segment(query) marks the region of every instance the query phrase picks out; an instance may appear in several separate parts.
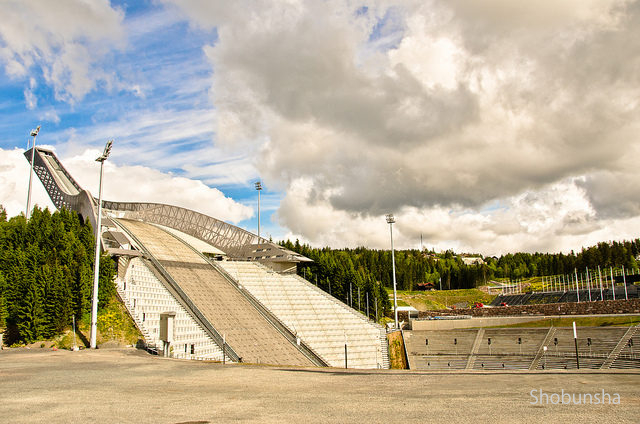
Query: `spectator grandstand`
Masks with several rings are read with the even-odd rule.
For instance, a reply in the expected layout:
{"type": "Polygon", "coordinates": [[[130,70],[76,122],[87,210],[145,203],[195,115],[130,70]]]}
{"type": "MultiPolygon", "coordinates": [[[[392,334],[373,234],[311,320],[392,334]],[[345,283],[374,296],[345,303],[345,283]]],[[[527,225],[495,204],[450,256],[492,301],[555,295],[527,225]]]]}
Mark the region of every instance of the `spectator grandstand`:
{"type": "Polygon", "coordinates": [[[388,357],[386,348],[386,333],[384,328],[368,320],[365,316],[296,275],[278,273],[256,262],[240,261],[223,261],[218,263],[222,268],[276,315],[298,336],[307,343],[332,366],[344,366],[344,347],[346,342],[348,349],[348,363],[354,368],[388,368],[388,357]]]}
{"type": "Polygon", "coordinates": [[[567,291],[531,292],[520,294],[500,294],[493,299],[489,306],[499,306],[503,303],[509,305],[526,305],[537,304],[560,303],[584,301],[591,299],[591,301],[608,300],[629,298],[629,299],[638,298],[638,287],[633,284],[627,284],[626,291],[624,286],[615,286],[615,296],[612,288],[606,288],[602,290],[602,296],[600,288],[592,288],[591,290],[567,291]]]}
{"type": "MultiPolygon", "coordinates": [[[[425,370],[531,370],[554,369],[573,369],[577,368],[575,346],[572,328],[551,327],[549,328],[491,328],[432,331],[423,330],[415,331],[404,331],[410,369],[425,370]]],[[[637,325],[632,327],[579,327],[578,332],[578,358],[581,368],[595,369],[628,368],[640,368],[640,353],[637,347],[640,342],[640,331],[637,325]]]]}

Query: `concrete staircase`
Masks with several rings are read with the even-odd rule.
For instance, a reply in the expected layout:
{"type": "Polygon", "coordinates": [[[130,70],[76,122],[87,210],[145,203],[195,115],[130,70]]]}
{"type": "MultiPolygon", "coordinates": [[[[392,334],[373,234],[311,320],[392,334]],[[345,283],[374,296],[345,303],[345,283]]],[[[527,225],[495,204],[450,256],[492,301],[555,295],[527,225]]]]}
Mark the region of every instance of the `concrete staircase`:
{"type": "MultiPolygon", "coordinates": [[[[176,313],[175,319],[174,336],[170,351],[172,357],[183,359],[193,359],[222,361],[222,347],[210,336],[206,330],[181,302],[176,293],[170,290],[159,275],[153,272],[153,266],[146,259],[136,258],[130,260],[121,257],[118,264],[119,276],[116,282],[116,289],[126,308],[136,324],[143,334],[147,345],[156,348],[160,351],[163,343],[159,339],[160,313],[172,311],[176,313]]],[[[227,361],[232,362],[232,358],[227,355],[227,361]]]]}
{"type": "Polygon", "coordinates": [[[474,367],[477,354],[484,335],[485,330],[482,328],[478,330],[471,350],[465,370],[472,370],[474,367]]]}
{"type": "Polygon", "coordinates": [[[545,353],[544,347],[548,347],[552,339],[556,332],[556,327],[550,327],[545,338],[542,343],[539,347],[538,351],[531,364],[529,368],[531,370],[537,370],[541,359],[545,353]]]}
{"type": "Polygon", "coordinates": [[[607,358],[602,365],[600,369],[610,369],[620,354],[623,349],[627,346],[629,342],[638,330],[638,326],[634,326],[628,328],[628,329],[619,341],[615,348],[611,352],[607,358]]]}
{"type": "Polygon", "coordinates": [[[146,350],[153,354],[158,354],[158,347],[156,344],[156,339],[152,337],[148,330],[144,324],[139,318],[135,311],[135,309],[125,294],[124,290],[121,288],[120,284],[116,284],[116,291],[119,298],[125,307],[137,328],[143,336],[144,341],[146,350]]]}

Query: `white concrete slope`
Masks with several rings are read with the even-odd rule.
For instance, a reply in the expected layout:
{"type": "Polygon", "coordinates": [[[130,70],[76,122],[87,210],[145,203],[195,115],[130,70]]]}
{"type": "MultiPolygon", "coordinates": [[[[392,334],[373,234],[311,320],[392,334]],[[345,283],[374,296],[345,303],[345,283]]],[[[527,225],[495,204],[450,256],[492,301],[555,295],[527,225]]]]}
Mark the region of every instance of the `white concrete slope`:
{"type": "Polygon", "coordinates": [[[163,343],[159,340],[160,334],[160,314],[169,311],[175,312],[174,340],[171,346],[171,356],[175,358],[188,359],[202,359],[222,361],[222,350],[189,313],[166,288],[144,262],[140,257],[129,260],[123,257],[119,261],[119,265],[126,270],[116,279],[117,289],[131,315],[144,334],[146,343],[160,351],[163,343]]]}
{"type": "Polygon", "coordinates": [[[347,364],[349,368],[388,368],[388,350],[384,328],[370,321],[364,316],[305,280],[294,275],[279,274],[256,262],[224,261],[218,263],[235,279],[284,323],[291,330],[332,366],[345,367],[345,340],[347,345],[347,364]]]}

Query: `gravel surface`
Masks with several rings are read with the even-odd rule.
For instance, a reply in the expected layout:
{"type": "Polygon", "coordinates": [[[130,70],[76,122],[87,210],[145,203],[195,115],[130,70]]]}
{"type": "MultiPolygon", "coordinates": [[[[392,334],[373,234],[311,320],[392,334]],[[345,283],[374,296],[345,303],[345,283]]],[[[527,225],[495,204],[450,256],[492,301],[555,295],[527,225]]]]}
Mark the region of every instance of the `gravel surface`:
{"type": "Polygon", "coordinates": [[[640,372],[498,372],[446,373],[399,371],[373,371],[233,365],[159,358],[131,349],[70,352],[44,349],[6,349],[0,352],[0,423],[106,422],[133,423],[296,422],[358,422],[527,423],[600,423],[640,423],[640,372]],[[549,395],[563,392],[572,394],[595,393],[620,394],[620,404],[535,404],[540,390],[549,395]]]}

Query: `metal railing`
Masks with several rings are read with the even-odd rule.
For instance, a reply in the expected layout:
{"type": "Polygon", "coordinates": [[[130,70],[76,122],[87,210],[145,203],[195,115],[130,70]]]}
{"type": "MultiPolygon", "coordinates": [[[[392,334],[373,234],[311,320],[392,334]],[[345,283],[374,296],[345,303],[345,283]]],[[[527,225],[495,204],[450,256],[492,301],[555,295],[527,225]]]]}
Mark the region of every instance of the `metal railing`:
{"type": "Polygon", "coordinates": [[[320,355],[301,339],[298,345],[298,336],[291,331],[286,325],[254,296],[248,291],[241,288],[239,282],[224,269],[214,261],[210,260],[207,256],[203,254],[188,243],[172,233],[168,233],[189,248],[209,264],[253,306],[268,322],[313,363],[317,366],[325,367],[329,365],[320,355]]]}
{"type": "Polygon", "coordinates": [[[179,285],[157,259],[153,256],[139,239],[126,226],[122,224],[115,218],[114,222],[118,223],[120,228],[124,231],[144,254],[143,261],[151,263],[154,266],[149,267],[156,276],[161,283],[165,283],[165,287],[171,292],[176,294],[175,298],[185,309],[190,312],[196,321],[209,335],[220,348],[223,349],[226,355],[231,361],[240,362],[241,358],[232,347],[227,344],[224,339],[192,301],[180,287],[179,285]]]}

